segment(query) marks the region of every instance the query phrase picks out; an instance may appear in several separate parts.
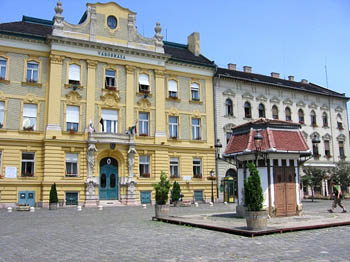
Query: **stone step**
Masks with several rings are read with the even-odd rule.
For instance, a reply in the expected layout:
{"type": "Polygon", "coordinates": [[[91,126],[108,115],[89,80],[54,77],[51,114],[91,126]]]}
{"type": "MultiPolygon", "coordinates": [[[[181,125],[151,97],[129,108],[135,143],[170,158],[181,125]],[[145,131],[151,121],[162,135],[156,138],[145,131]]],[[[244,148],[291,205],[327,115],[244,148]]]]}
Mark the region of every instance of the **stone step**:
{"type": "Polygon", "coordinates": [[[99,202],[99,206],[100,205],[104,207],[111,207],[122,206],[126,206],[123,204],[118,200],[100,200],[99,202]]]}

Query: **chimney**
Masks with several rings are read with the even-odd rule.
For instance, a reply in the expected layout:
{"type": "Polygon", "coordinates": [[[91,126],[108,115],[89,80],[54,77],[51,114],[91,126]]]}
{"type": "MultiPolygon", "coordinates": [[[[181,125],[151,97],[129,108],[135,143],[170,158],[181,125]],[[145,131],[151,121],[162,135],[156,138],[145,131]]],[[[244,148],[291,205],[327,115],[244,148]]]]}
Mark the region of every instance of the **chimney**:
{"type": "Polygon", "coordinates": [[[308,80],[307,79],[303,79],[302,78],[301,83],[306,84],[308,84],[308,80]]]}
{"type": "Polygon", "coordinates": [[[243,66],[243,71],[247,73],[252,73],[252,67],[248,66],[243,66]]]}
{"type": "Polygon", "coordinates": [[[199,56],[200,54],[200,34],[197,32],[193,32],[192,34],[188,36],[188,47],[189,51],[191,51],[195,56],[199,56]]]}
{"type": "Polygon", "coordinates": [[[280,74],[276,72],[271,72],[271,77],[276,78],[280,78],[280,74]]]}
{"type": "Polygon", "coordinates": [[[228,69],[231,70],[235,71],[236,69],[236,64],[229,63],[228,65],[228,69]]]}
{"type": "Polygon", "coordinates": [[[294,81],[294,76],[290,75],[289,77],[288,75],[288,80],[290,81],[294,81]]]}

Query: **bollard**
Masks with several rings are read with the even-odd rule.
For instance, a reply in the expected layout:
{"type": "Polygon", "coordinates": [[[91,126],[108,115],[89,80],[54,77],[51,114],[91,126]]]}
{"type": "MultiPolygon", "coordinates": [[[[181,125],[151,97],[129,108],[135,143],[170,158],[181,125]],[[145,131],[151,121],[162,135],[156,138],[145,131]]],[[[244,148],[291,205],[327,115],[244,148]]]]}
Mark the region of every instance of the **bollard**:
{"type": "Polygon", "coordinates": [[[82,211],[82,206],[77,205],[79,206],[77,206],[77,211],[82,211]]]}
{"type": "Polygon", "coordinates": [[[213,206],[213,202],[209,202],[209,205],[212,206],[213,206]]]}
{"type": "Polygon", "coordinates": [[[35,212],[35,208],[34,207],[30,207],[30,212],[35,212]]]}
{"type": "Polygon", "coordinates": [[[227,205],[227,202],[224,202],[224,205],[227,205]]]}
{"type": "Polygon", "coordinates": [[[193,203],[195,204],[195,207],[198,207],[198,205],[199,207],[198,202],[193,203]]]}
{"type": "Polygon", "coordinates": [[[12,207],[9,207],[7,208],[8,212],[12,212],[12,207]]]}
{"type": "Polygon", "coordinates": [[[145,210],[147,208],[146,204],[142,204],[142,206],[145,210]]]}
{"type": "Polygon", "coordinates": [[[101,205],[99,205],[98,208],[98,210],[102,211],[103,210],[103,206],[101,205]]]}

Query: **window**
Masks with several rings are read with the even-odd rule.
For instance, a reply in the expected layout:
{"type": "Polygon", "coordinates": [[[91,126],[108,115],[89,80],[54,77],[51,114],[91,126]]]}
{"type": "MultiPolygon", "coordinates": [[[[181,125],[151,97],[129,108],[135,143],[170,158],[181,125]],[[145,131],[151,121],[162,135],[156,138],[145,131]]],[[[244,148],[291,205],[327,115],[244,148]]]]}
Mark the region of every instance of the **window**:
{"type": "Polygon", "coordinates": [[[272,118],[275,119],[279,119],[278,113],[278,109],[276,105],[275,104],[272,108],[272,118]]]}
{"type": "Polygon", "coordinates": [[[288,107],[286,107],[285,110],[285,117],[286,121],[292,121],[291,112],[290,108],[288,107]]]}
{"type": "Polygon", "coordinates": [[[232,135],[232,133],[230,132],[226,132],[226,144],[228,144],[230,139],[232,135]]]}
{"type": "Polygon", "coordinates": [[[200,126],[201,122],[200,124],[200,119],[198,118],[192,118],[192,139],[195,140],[199,140],[201,139],[200,134],[201,133],[200,126]]]}
{"type": "Polygon", "coordinates": [[[201,159],[199,158],[194,158],[193,161],[193,177],[196,178],[200,178],[202,177],[201,164],[201,159]]]}
{"type": "Polygon", "coordinates": [[[305,123],[304,118],[304,113],[302,109],[299,109],[298,112],[298,116],[299,122],[300,124],[304,124],[305,123]]]}
{"type": "Polygon", "coordinates": [[[344,145],[344,141],[339,141],[339,154],[340,158],[344,159],[345,158],[344,145]]]}
{"type": "Polygon", "coordinates": [[[147,93],[150,92],[150,88],[149,77],[147,74],[140,74],[139,77],[139,92],[147,93]]]}
{"type": "Polygon", "coordinates": [[[66,119],[67,131],[73,131],[77,132],[79,128],[79,107],[77,106],[67,106],[66,115],[66,119]]]}
{"type": "Polygon", "coordinates": [[[178,136],[178,117],[174,116],[169,116],[169,137],[172,138],[177,138],[178,136]]]}
{"type": "Polygon", "coordinates": [[[342,118],[340,114],[338,114],[337,117],[337,128],[341,130],[345,129],[343,127],[342,121],[342,118]]]}
{"type": "Polygon", "coordinates": [[[174,157],[173,157],[171,158],[170,159],[170,177],[173,178],[177,178],[181,177],[179,175],[179,159],[174,157]]]}
{"type": "Polygon", "coordinates": [[[233,116],[233,104],[231,99],[226,99],[225,104],[226,117],[227,116],[233,116]]]}
{"type": "Polygon", "coordinates": [[[35,154],[34,153],[24,152],[22,154],[22,159],[21,176],[24,177],[33,177],[34,175],[34,158],[35,154]]]}
{"type": "Polygon", "coordinates": [[[149,134],[149,113],[145,112],[140,112],[139,115],[139,135],[142,136],[148,136],[149,134]]]}
{"type": "Polygon", "coordinates": [[[102,114],[103,128],[103,132],[108,133],[117,133],[118,131],[118,111],[116,110],[102,109],[102,114]]]}
{"type": "Polygon", "coordinates": [[[200,88],[199,84],[195,83],[192,83],[191,86],[191,97],[192,101],[199,101],[200,99],[200,88]]]}
{"type": "Polygon", "coordinates": [[[80,85],[80,75],[81,67],[79,65],[75,64],[70,64],[69,67],[69,76],[68,83],[74,85],[80,85]]]}
{"type": "Polygon", "coordinates": [[[245,102],[244,107],[245,114],[245,118],[250,118],[252,117],[251,112],[251,106],[249,102],[245,102]]]}
{"type": "Polygon", "coordinates": [[[66,153],[66,176],[69,177],[74,177],[78,176],[78,154],[76,153],[66,153]]]}
{"type": "Polygon", "coordinates": [[[34,82],[34,83],[38,82],[38,73],[39,63],[35,62],[27,62],[27,70],[26,81],[29,82],[34,82]]]}
{"type": "Polygon", "coordinates": [[[116,71],[108,69],[105,72],[105,88],[115,87],[116,85],[116,79],[115,81],[116,75],[116,71]]]}
{"type": "Polygon", "coordinates": [[[322,115],[323,127],[328,127],[328,117],[326,112],[325,111],[322,115]]]}
{"type": "Polygon", "coordinates": [[[5,103],[0,101],[0,127],[1,129],[4,125],[4,117],[5,103]]]}
{"type": "Polygon", "coordinates": [[[325,152],[325,156],[328,158],[331,157],[330,150],[330,144],[329,140],[325,140],[324,143],[325,152]]]}
{"type": "Polygon", "coordinates": [[[139,168],[140,172],[140,177],[150,177],[150,158],[149,156],[141,155],[140,158],[139,168]]]}
{"type": "Polygon", "coordinates": [[[314,143],[312,144],[313,156],[314,158],[318,158],[319,156],[318,143],[314,143]]]}
{"type": "Polygon", "coordinates": [[[168,83],[168,90],[169,98],[177,98],[178,96],[178,85],[177,81],[173,80],[169,80],[168,83]]]}
{"type": "Polygon", "coordinates": [[[266,116],[265,111],[265,107],[261,102],[258,107],[259,118],[265,118],[266,116]]]}
{"type": "Polygon", "coordinates": [[[316,115],[315,111],[313,109],[310,114],[311,120],[311,125],[315,127],[317,126],[316,115]]]}
{"type": "Polygon", "coordinates": [[[0,80],[5,80],[6,78],[7,60],[8,59],[5,59],[1,57],[0,58],[0,80]]]}
{"type": "Polygon", "coordinates": [[[78,192],[66,192],[66,203],[67,207],[69,205],[78,205],[78,192]]]}
{"type": "Polygon", "coordinates": [[[1,166],[2,162],[2,151],[0,151],[0,175],[1,177],[2,164],[1,166]]]}
{"type": "Polygon", "coordinates": [[[37,115],[37,105],[35,104],[24,104],[23,109],[23,129],[32,131],[36,129],[37,115]]]}

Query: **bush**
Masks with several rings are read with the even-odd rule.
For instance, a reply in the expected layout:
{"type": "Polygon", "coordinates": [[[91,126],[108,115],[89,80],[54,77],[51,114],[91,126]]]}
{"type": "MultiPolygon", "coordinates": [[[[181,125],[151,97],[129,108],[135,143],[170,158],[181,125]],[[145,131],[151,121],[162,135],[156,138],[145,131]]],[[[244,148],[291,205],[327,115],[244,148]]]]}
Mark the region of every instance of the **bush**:
{"type": "Polygon", "coordinates": [[[263,204],[264,199],[263,192],[261,185],[261,181],[260,179],[259,172],[254,163],[249,163],[248,166],[250,173],[250,175],[247,180],[244,181],[244,201],[248,211],[261,211],[263,204]]]}
{"type": "Polygon", "coordinates": [[[50,196],[49,203],[58,203],[58,199],[56,187],[56,186],[55,182],[51,187],[50,192],[50,196]]]}
{"type": "Polygon", "coordinates": [[[162,170],[159,183],[153,185],[154,188],[156,192],[156,197],[155,195],[156,200],[156,204],[161,205],[165,205],[167,202],[169,197],[169,193],[171,186],[171,185],[165,172],[163,171],[162,170]]]}
{"type": "Polygon", "coordinates": [[[178,182],[174,181],[172,188],[171,195],[171,200],[173,203],[177,203],[179,200],[181,196],[181,191],[180,186],[178,182]]]}

